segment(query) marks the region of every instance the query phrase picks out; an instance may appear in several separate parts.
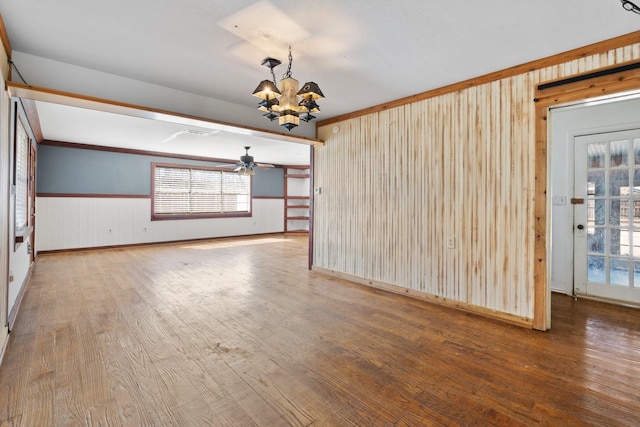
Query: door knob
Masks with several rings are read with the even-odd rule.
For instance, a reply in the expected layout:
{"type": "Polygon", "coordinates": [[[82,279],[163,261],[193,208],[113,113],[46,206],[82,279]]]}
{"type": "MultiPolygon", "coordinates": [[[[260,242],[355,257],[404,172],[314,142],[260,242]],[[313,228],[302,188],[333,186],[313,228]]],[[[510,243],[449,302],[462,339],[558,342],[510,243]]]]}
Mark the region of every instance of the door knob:
{"type": "Polygon", "coordinates": [[[584,229],[584,225],[580,224],[578,226],[577,224],[577,229],[582,230],[584,229]]]}

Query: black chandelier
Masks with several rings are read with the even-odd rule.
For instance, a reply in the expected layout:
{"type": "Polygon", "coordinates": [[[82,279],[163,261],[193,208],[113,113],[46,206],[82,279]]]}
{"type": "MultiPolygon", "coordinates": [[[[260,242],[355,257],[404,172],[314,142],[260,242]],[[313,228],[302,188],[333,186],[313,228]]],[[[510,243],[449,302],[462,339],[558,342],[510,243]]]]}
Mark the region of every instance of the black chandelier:
{"type": "Polygon", "coordinates": [[[621,0],[622,6],[625,10],[635,12],[633,13],[640,14],[640,7],[628,0],[621,0]]]}
{"type": "Polygon", "coordinates": [[[263,116],[271,121],[278,119],[280,125],[290,131],[300,123],[300,119],[307,122],[316,118],[311,114],[321,111],[316,101],[325,97],[316,82],[307,82],[299,90],[298,81],[291,76],[292,58],[291,48],[289,45],[288,67],[280,83],[280,89],[278,89],[273,69],[282,63],[278,59],[268,57],[260,64],[270,69],[273,81],[263,80],[252,94],[262,100],[258,105],[258,109],[264,112],[263,116]]]}

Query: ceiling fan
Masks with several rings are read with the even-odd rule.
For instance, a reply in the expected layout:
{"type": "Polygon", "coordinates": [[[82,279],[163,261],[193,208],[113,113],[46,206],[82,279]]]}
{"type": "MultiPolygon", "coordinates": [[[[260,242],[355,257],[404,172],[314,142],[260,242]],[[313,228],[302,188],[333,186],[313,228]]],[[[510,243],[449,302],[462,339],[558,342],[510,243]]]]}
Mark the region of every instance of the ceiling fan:
{"type": "Polygon", "coordinates": [[[245,155],[240,157],[240,162],[235,165],[236,167],[234,170],[240,175],[254,175],[255,173],[254,169],[266,169],[275,167],[271,164],[256,163],[253,156],[249,155],[248,151],[252,147],[248,146],[245,146],[245,155]]]}

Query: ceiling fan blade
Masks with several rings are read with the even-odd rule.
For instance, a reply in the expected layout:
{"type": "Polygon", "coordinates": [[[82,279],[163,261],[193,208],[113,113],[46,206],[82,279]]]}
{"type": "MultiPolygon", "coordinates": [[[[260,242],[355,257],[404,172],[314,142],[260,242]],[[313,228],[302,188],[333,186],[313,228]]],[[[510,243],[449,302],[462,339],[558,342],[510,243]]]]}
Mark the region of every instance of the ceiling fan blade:
{"type": "Polygon", "coordinates": [[[261,169],[265,169],[272,168],[275,166],[271,164],[266,164],[258,163],[254,166],[261,169]]]}
{"type": "Polygon", "coordinates": [[[215,164],[214,167],[219,168],[233,168],[243,166],[239,164],[221,163],[219,164],[215,164]]]}

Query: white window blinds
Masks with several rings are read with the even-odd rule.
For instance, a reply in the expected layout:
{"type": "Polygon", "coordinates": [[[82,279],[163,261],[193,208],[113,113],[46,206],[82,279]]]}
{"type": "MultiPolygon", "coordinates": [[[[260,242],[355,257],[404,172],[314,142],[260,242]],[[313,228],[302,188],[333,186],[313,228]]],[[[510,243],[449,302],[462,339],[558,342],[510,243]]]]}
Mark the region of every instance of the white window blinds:
{"type": "Polygon", "coordinates": [[[191,215],[237,213],[248,213],[250,209],[250,176],[242,176],[232,172],[194,168],[171,167],[154,165],[154,214],[161,215],[191,215]]]}
{"type": "Polygon", "coordinates": [[[15,229],[25,228],[28,224],[27,220],[28,194],[28,156],[29,150],[28,137],[26,131],[20,122],[16,128],[15,163],[15,187],[16,191],[15,198],[15,229]]]}

